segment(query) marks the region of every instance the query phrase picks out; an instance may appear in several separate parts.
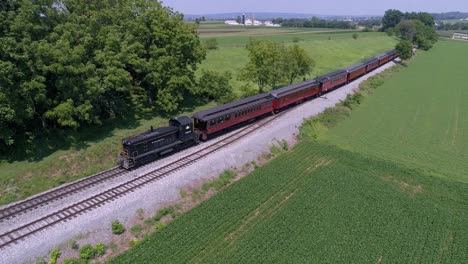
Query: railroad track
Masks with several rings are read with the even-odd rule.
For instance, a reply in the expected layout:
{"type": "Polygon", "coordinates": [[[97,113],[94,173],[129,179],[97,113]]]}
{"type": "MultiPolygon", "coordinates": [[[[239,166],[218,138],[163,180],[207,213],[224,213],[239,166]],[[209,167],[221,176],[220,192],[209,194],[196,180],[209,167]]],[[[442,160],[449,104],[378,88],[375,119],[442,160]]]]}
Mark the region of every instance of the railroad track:
{"type": "Polygon", "coordinates": [[[151,182],[164,177],[201,159],[216,151],[228,146],[265,125],[290,111],[285,111],[276,115],[267,117],[246,127],[223,139],[206,147],[195,153],[183,157],[175,161],[161,167],[153,171],[132,179],[126,182],[100,193],[72,205],[45,216],[34,221],[16,228],[0,235],[0,249],[4,247],[34,234],[40,231],[64,221],[68,220],[125,195],[138,189],[151,182]]]}
{"type": "Polygon", "coordinates": [[[11,205],[4,208],[0,209],[0,222],[16,217],[28,211],[45,205],[53,201],[58,200],[68,195],[78,192],[95,185],[127,173],[127,171],[119,167],[115,167],[109,170],[104,171],[86,178],[81,179],[66,185],[57,188],[50,191],[19,202],[11,205]]]}

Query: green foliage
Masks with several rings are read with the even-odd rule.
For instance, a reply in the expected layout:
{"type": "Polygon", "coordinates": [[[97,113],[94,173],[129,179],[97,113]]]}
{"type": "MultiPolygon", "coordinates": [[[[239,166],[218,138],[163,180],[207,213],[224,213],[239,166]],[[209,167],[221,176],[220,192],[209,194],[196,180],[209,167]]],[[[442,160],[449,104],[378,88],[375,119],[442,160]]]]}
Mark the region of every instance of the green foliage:
{"type": "Polygon", "coordinates": [[[63,263],[64,264],[86,264],[87,262],[86,260],[78,259],[65,259],[63,263]]]}
{"type": "Polygon", "coordinates": [[[81,248],[79,254],[80,254],[80,258],[84,260],[89,260],[93,258],[97,255],[97,250],[92,245],[88,244],[87,244],[82,247],[81,248]]]}
{"type": "Polygon", "coordinates": [[[174,213],[175,210],[173,206],[169,206],[171,207],[162,208],[164,209],[159,210],[157,214],[153,217],[154,221],[158,221],[163,217],[174,213]]]}
{"type": "Polygon", "coordinates": [[[404,18],[404,14],[400,11],[395,9],[391,9],[386,11],[382,20],[382,31],[386,31],[389,29],[394,27],[399,24],[402,19],[404,18]]]}
{"type": "Polygon", "coordinates": [[[284,53],[284,47],[278,43],[270,41],[262,41],[251,39],[246,47],[249,53],[249,63],[240,70],[239,77],[240,79],[246,81],[251,81],[257,84],[259,88],[259,93],[263,93],[267,88],[271,89],[281,83],[283,75],[281,66],[282,62],[281,58],[284,53]]]}
{"type": "Polygon", "coordinates": [[[166,227],[164,223],[160,222],[157,222],[155,226],[155,230],[157,231],[161,231],[162,230],[166,227]]]}
{"type": "Polygon", "coordinates": [[[224,187],[228,185],[237,175],[235,171],[230,170],[226,170],[221,173],[218,179],[216,179],[210,182],[211,187],[216,188],[214,189],[219,190],[224,187]]]}
{"type": "Polygon", "coordinates": [[[198,38],[194,26],[184,22],[181,14],[163,6],[157,1],[129,1],[93,0],[89,1],[71,0],[61,3],[58,9],[56,1],[17,1],[7,0],[0,10],[2,21],[0,28],[0,103],[0,140],[3,145],[11,145],[28,132],[36,133],[40,129],[51,127],[68,128],[76,128],[83,125],[98,124],[105,120],[123,116],[131,105],[131,96],[134,91],[142,88],[150,102],[155,100],[161,111],[173,111],[177,108],[185,93],[194,84],[194,72],[198,64],[204,59],[205,51],[198,38]]]}
{"type": "Polygon", "coordinates": [[[396,49],[398,53],[400,58],[403,60],[407,60],[413,57],[413,47],[411,42],[402,40],[396,45],[395,49],[396,49]]]}
{"type": "Polygon", "coordinates": [[[50,255],[50,259],[48,263],[51,264],[56,264],[57,262],[57,260],[61,254],[61,251],[59,249],[55,249],[51,251],[50,255]]]}
{"type": "Polygon", "coordinates": [[[211,39],[207,39],[204,43],[205,48],[209,50],[214,50],[218,49],[218,42],[216,38],[209,38],[211,39]]]}
{"type": "Polygon", "coordinates": [[[359,34],[357,33],[353,33],[352,37],[353,39],[357,39],[359,36],[359,34]]]}
{"type": "Polygon", "coordinates": [[[187,193],[182,187],[179,191],[180,196],[182,197],[180,198],[185,198],[187,195],[187,193]]]}
{"type": "Polygon", "coordinates": [[[76,240],[72,240],[71,243],[71,248],[75,250],[78,250],[79,249],[79,245],[76,240]]]}
{"type": "Polygon", "coordinates": [[[133,247],[137,245],[138,243],[139,245],[139,240],[136,238],[135,238],[131,240],[129,244],[130,247],[133,247]]]}
{"type": "Polygon", "coordinates": [[[287,81],[291,84],[299,77],[306,77],[306,75],[310,73],[315,65],[315,61],[308,55],[304,48],[300,47],[300,46],[296,44],[285,48],[284,52],[282,54],[282,63],[281,67],[282,73],[287,81]]]}
{"type": "Polygon", "coordinates": [[[125,233],[125,228],[118,220],[114,220],[112,223],[111,229],[113,234],[114,234],[118,235],[123,233],[124,231],[125,233]]]}
{"type": "Polygon", "coordinates": [[[99,256],[103,256],[105,254],[106,250],[106,246],[102,243],[97,243],[95,248],[96,250],[96,255],[99,256]]]}
{"type": "Polygon", "coordinates": [[[130,230],[132,234],[136,237],[139,237],[141,234],[142,230],[142,226],[139,224],[135,224],[137,225],[132,226],[130,230]]]}
{"type": "Polygon", "coordinates": [[[198,81],[198,85],[194,93],[202,96],[208,99],[223,102],[227,99],[232,97],[234,93],[231,85],[230,81],[232,77],[231,73],[227,71],[223,73],[207,70],[202,70],[202,75],[198,81]]]}
{"type": "Polygon", "coordinates": [[[303,48],[296,44],[289,47],[270,41],[262,41],[251,39],[246,47],[249,53],[250,61],[241,71],[239,76],[240,80],[251,81],[257,84],[259,88],[258,93],[262,93],[267,89],[271,89],[275,88],[286,80],[290,85],[298,76],[305,76],[310,73],[315,63],[303,48]]]}

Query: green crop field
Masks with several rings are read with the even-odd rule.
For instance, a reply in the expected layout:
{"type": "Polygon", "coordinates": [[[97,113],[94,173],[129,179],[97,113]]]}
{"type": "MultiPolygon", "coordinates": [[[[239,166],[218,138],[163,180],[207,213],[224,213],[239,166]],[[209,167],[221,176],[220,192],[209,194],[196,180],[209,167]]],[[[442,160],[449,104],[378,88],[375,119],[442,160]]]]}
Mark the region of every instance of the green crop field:
{"type": "Polygon", "coordinates": [[[460,55],[468,53],[468,45],[462,42],[440,41],[431,51],[421,54],[406,67],[402,67],[395,75],[364,100],[363,104],[352,111],[350,115],[330,128],[321,130],[317,139],[306,136],[292,151],[285,153],[169,224],[166,229],[154,234],[129,251],[109,262],[114,263],[142,262],[181,263],[465,263],[468,258],[468,186],[466,174],[468,161],[468,108],[468,92],[465,88],[468,67],[460,55]]]}
{"type": "Polygon", "coordinates": [[[389,160],[407,166],[420,169],[430,174],[468,182],[468,103],[467,74],[468,66],[465,59],[459,54],[468,54],[468,43],[449,41],[442,41],[430,52],[421,56],[404,71],[390,80],[360,108],[353,112],[350,118],[340,124],[330,135],[329,140],[343,148],[389,160]]]}
{"type": "MultiPolygon", "coordinates": [[[[166,114],[146,109],[142,110],[128,109],[135,113],[133,118],[108,122],[99,127],[91,128],[82,128],[76,131],[68,131],[53,137],[32,139],[32,145],[18,146],[18,151],[0,159],[0,204],[15,201],[59,185],[115,166],[122,137],[147,130],[151,126],[162,126],[167,124],[168,118],[175,116],[186,115],[213,106],[214,102],[200,102],[193,98],[187,98],[182,108],[177,112],[166,114]]],[[[291,44],[295,38],[299,39],[298,43],[306,49],[315,60],[317,65],[312,75],[323,73],[346,66],[391,48],[395,45],[396,41],[382,33],[359,33],[358,39],[353,39],[351,33],[297,34],[293,36],[279,33],[276,35],[259,35],[254,37],[291,44]]],[[[244,48],[251,36],[235,36],[231,37],[218,37],[219,49],[214,51],[209,51],[206,59],[199,68],[221,71],[226,70],[232,72],[234,77],[232,84],[237,94],[241,96],[239,88],[242,84],[237,78],[237,71],[248,62],[247,53],[244,48]]]]}

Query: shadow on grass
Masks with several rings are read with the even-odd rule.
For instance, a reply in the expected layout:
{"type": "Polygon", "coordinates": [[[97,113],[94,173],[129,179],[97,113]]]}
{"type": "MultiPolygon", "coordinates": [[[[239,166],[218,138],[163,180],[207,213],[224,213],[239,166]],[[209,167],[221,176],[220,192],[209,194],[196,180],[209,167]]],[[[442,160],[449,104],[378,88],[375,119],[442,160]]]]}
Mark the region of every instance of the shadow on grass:
{"type": "MultiPolygon", "coordinates": [[[[9,162],[24,161],[37,162],[59,150],[80,150],[85,149],[98,142],[110,137],[114,136],[114,129],[134,130],[140,127],[143,120],[150,120],[157,117],[168,119],[186,113],[192,113],[196,108],[208,103],[205,101],[191,96],[184,99],[178,110],[168,113],[157,110],[157,106],[151,109],[143,107],[140,105],[133,104],[123,111],[124,116],[103,121],[102,125],[83,125],[79,128],[75,130],[69,129],[51,129],[36,131],[34,136],[24,136],[16,139],[16,142],[11,149],[7,149],[0,153],[0,160],[4,160],[9,162]]],[[[162,126],[167,124],[153,124],[156,126],[162,126]]],[[[120,138],[114,139],[120,141],[120,138]]]]}

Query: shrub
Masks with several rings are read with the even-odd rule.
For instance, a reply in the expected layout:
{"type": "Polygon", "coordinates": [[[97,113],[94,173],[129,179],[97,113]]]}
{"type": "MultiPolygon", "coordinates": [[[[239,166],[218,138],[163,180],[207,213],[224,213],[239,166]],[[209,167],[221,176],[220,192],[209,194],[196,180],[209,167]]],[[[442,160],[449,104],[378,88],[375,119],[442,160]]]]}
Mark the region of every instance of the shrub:
{"type": "Polygon", "coordinates": [[[57,262],[57,260],[61,253],[59,249],[55,249],[51,251],[50,256],[49,264],[56,264],[57,262]]]}
{"type": "Polygon", "coordinates": [[[165,228],[165,224],[161,222],[157,222],[159,223],[156,223],[155,228],[156,231],[159,231],[165,228]]]}
{"type": "Polygon", "coordinates": [[[172,207],[167,207],[162,209],[154,216],[154,220],[157,221],[158,221],[163,217],[170,214],[174,213],[174,207],[170,206],[172,207]]]}
{"type": "Polygon", "coordinates": [[[88,244],[85,244],[80,250],[80,258],[85,260],[89,260],[95,257],[97,253],[97,251],[92,245],[88,244]]]}
{"type": "Polygon", "coordinates": [[[352,36],[353,39],[357,39],[359,35],[357,34],[359,33],[353,33],[352,36]]]}
{"type": "Polygon", "coordinates": [[[181,198],[185,198],[187,195],[187,193],[182,187],[179,191],[181,198]]]}
{"type": "Polygon", "coordinates": [[[71,248],[75,250],[79,249],[79,245],[76,240],[72,240],[74,241],[71,241],[71,248]]]}
{"type": "Polygon", "coordinates": [[[96,246],[96,252],[97,256],[103,256],[105,254],[106,248],[104,244],[102,243],[97,243],[96,246]]]}
{"type": "Polygon", "coordinates": [[[131,240],[129,244],[130,247],[132,247],[136,246],[139,242],[140,241],[136,238],[135,238],[131,240]]]}
{"type": "Polygon", "coordinates": [[[209,50],[214,50],[218,49],[218,43],[216,38],[211,38],[206,40],[204,46],[205,44],[205,47],[209,50]]]}
{"type": "Polygon", "coordinates": [[[134,225],[133,228],[132,226],[130,230],[132,234],[136,237],[139,237],[142,231],[142,226],[140,224],[136,224],[138,225],[134,225]]]}
{"type": "Polygon", "coordinates": [[[116,220],[112,222],[112,233],[117,235],[121,234],[125,232],[125,227],[117,220],[116,220]]]}
{"type": "Polygon", "coordinates": [[[144,218],[144,210],[142,208],[138,208],[140,209],[137,209],[136,214],[137,212],[138,219],[143,220],[144,218]]]}
{"type": "Polygon", "coordinates": [[[63,263],[64,264],[85,264],[88,262],[83,260],[77,259],[65,259],[63,263]]]}
{"type": "Polygon", "coordinates": [[[302,39],[298,37],[295,37],[291,40],[295,43],[297,43],[301,41],[302,39]]]}

